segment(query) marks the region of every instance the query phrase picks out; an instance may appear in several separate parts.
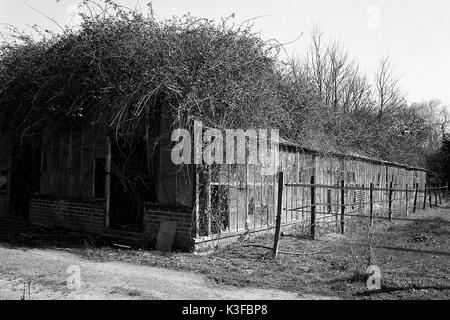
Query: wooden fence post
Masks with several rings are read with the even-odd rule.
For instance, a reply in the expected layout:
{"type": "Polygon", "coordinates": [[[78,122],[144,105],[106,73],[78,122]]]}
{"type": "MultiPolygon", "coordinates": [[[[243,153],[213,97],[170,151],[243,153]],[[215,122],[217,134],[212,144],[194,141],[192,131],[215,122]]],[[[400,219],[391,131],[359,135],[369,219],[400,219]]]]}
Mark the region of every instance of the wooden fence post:
{"type": "Polygon", "coordinates": [[[432,190],[429,186],[428,190],[429,192],[429,207],[432,208],[432,190]]]}
{"type": "Polygon", "coordinates": [[[416,182],[415,187],[414,200],[413,209],[413,213],[415,213],[417,208],[417,202],[418,192],[419,184],[417,183],[416,182]]]}
{"type": "Polygon", "coordinates": [[[344,234],[345,228],[345,223],[344,219],[345,215],[345,181],[343,180],[341,180],[341,234],[344,234]]]}
{"type": "Polygon", "coordinates": [[[311,239],[315,239],[316,221],[316,204],[315,206],[316,200],[316,191],[315,180],[315,176],[311,176],[311,220],[310,233],[311,239]]]}
{"type": "Polygon", "coordinates": [[[447,181],[446,188],[446,192],[447,190],[446,196],[446,200],[447,198],[447,201],[450,196],[449,184],[447,181]]]}
{"type": "Polygon", "coordinates": [[[405,189],[406,205],[405,209],[406,215],[407,217],[408,215],[408,200],[409,202],[408,195],[409,197],[408,190],[408,184],[406,184],[405,189]]]}
{"type": "Polygon", "coordinates": [[[393,181],[391,181],[389,185],[388,198],[388,211],[389,221],[392,221],[392,196],[393,190],[392,192],[393,185],[393,181]]]}
{"type": "Polygon", "coordinates": [[[373,225],[373,191],[374,187],[373,183],[370,183],[370,213],[370,217],[369,219],[371,228],[373,225]]]}
{"type": "Polygon", "coordinates": [[[448,201],[450,197],[449,187],[449,183],[447,181],[446,186],[446,192],[444,196],[444,201],[448,201]]]}
{"type": "Polygon", "coordinates": [[[434,190],[435,202],[435,206],[438,207],[438,190],[436,189],[434,190]]]}
{"type": "Polygon", "coordinates": [[[427,185],[425,182],[424,187],[424,191],[423,206],[423,210],[427,209],[426,208],[427,191],[427,185]]]}
{"type": "Polygon", "coordinates": [[[283,173],[281,170],[278,174],[278,188],[277,209],[276,224],[275,235],[274,240],[273,255],[276,259],[278,252],[279,242],[281,231],[281,219],[282,207],[283,183],[283,173]]]}
{"type": "Polygon", "coordinates": [[[327,192],[327,214],[332,214],[331,197],[331,189],[328,189],[327,192]]]}
{"type": "Polygon", "coordinates": [[[440,188],[439,191],[439,205],[442,205],[442,188],[440,188]]]}
{"type": "MultiPolygon", "coordinates": [[[[360,210],[359,208],[361,214],[364,214],[363,207],[363,202],[364,204],[367,200],[366,197],[365,186],[363,183],[361,187],[362,187],[361,193],[365,194],[364,195],[364,199],[362,196],[360,196],[359,201],[359,206],[360,210]]],[[[365,203],[364,206],[365,208],[365,203]]]]}

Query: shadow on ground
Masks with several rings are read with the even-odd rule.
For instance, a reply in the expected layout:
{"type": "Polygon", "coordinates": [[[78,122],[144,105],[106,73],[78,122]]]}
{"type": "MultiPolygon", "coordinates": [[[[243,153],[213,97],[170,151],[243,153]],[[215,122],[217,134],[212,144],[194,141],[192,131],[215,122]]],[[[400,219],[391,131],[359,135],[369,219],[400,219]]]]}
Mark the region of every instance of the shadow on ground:
{"type": "Polygon", "coordinates": [[[368,296],[380,294],[385,293],[389,293],[406,291],[417,290],[417,291],[424,290],[434,290],[439,291],[450,290],[450,286],[421,286],[411,285],[413,286],[399,287],[384,287],[380,289],[376,290],[366,291],[356,293],[355,296],[368,296]]]}
{"type": "Polygon", "coordinates": [[[17,248],[75,248],[98,247],[114,247],[115,240],[103,236],[76,232],[61,228],[45,228],[33,226],[25,219],[0,219],[0,242],[4,247],[17,248]]]}

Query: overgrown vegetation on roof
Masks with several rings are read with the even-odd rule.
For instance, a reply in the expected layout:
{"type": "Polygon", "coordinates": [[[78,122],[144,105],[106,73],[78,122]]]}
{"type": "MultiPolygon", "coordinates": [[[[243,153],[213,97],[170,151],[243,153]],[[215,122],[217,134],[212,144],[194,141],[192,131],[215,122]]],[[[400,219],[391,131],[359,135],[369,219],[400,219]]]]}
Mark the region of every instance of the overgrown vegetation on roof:
{"type": "Polygon", "coordinates": [[[360,72],[358,67],[338,43],[324,41],[323,35],[315,30],[312,35],[311,50],[304,59],[282,59],[283,45],[274,40],[265,41],[253,30],[251,20],[237,25],[231,16],[219,22],[196,18],[189,15],[164,21],[155,18],[150,5],[147,13],[125,8],[110,0],[85,0],[80,3],[82,23],[79,27],[66,27],[58,34],[34,27],[41,37],[15,30],[3,35],[0,56],[0,127],[2,132],[18,136],[32,135],[47,126],[66,128],[78,125],[83,121],[106,124],[123,138],[142,134],[149,119],[154,119],[162,107],[171,110],[175,116],[174,127],[189,127],[194,119],[201,119],[205,125],[218,128],[278,128],[284,138],[304,146],[329,151],[350,152],[415,165],[423,164],[425,154],[439,147],[439,130],[435,130],[435,117],[426,112],[433,103],[435,108],[440,108],[439,103],[429,102],[408,106],[387,59],[382,60],[374,82],[360,72]]]}
{"type": "MultiPolygon", "coordinates": [[[[248,25],[235,26],[225,19],[219,24],[187,15],[181,18],[168,21],[156,21],[153,16],[131,11],[107,1],[108,7],[93,15],[83,15],[83,23],[79,32],[67,28],[62,34],[49,36],[37,41],[27,34],[16,35],[15,41],[2,47],[1,58],[1,79],[2,89],[0,97],[2,128],[22,132],[38,124],[47,125],[57,122],[65,125],[79,122],[86,118],[119,128],[123,134],[139,131],[145,119],[151,118],[160,107],[171,108],[177,117],[177,125],[185,126],[194,118],[201,118],[206,125],[219,127],[280,126],[285,121],[276,88],[282,77],[276,58],[278,47],[276,43],[264,42],[252,32],[248,25]]],[[[86,4],[93,9],[91,0],[86,4]]]]}

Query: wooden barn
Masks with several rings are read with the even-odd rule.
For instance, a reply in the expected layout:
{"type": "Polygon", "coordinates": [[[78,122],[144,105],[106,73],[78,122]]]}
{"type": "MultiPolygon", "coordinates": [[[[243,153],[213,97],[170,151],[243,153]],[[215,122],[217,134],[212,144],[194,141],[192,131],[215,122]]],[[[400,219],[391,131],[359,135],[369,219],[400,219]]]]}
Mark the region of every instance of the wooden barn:
{"type": "MultiPolygon", "coordinates": [[[[285,141],[277,147],[280,163],[270,172],[248,161],[238,164],[175,164],[171,157],[174,143],[171,138],[173,130],[180,127],[192,130],[195,119],[220,130],[258,127],[279,129],[282,137],[302,142],[302,122],[309,119],[310,113],[302,114],[309,103],[319,110],[322,106],[320,97],[307,81],[303,84],[281,65],[278,55],[281,49],[278,42],[264,41],[248,27],[243,28],[188,16],[164,22],[155,21],[153,15],[125,14],[121,11],[111,15],[84,16],[85,21],[78,32],[67,32],[37,41],[33,38],[23,39],[24,35],[2,50],[0,64],[0,216],[29,220],[34,226],[61,227],[76,231],[142,240],[151,247],[155,245],[161,224],[176,223],[174,247],[189,250],[235,239],[244,233],[269,231],[273,228],[277,209],[277,172],[283,170],[286,183],[309,183],[313,175],[317,183],[331,185],[367,186],[371,183],[384,187],[391,182],[396,186],[425,184],[426,174],[423,169],[358,156],[327,153],[307,149],[285,141]]],[[[308,224],[307,210],[292,210],[309,204],[312,195],[306,189],[286,188],[283,192],[282,224],[286,226],[308,224]]],[[[315,199],[321,204],[339,201],[338,192],[318,189],[315,199]]],[[[345,196],[357,203],[366,195],[349,191],[345,196]]],[[[321,211],[336,209],[323,204],[321,211]]],[[[377,192],[376,197],[386,196],[377,192]]]]}
{"type": "MultiPolygon", "coordinates": [[[[283,170],[286,183],[309,183],[313,175],[317,184],[337,186],[344,180],[347,186],[367,186],[371,183],[380,188],[387,187],[392,180],[394,187],[414,186],[418,183],[422,189],[426,181],[426,173],[423,169],[352,155],[323,153],[287,143],[279,144],[279,167],[274,167],[271,174],[261,174],[262,167],[253,164],[175,165],[171,160],[172,143],[169,137],[172,129],[163,115],[159,120],[159,131],[154,135],[143,135],[125,153],[111,131],[101,127],[88,124],[65,131],[46,129],[39,138],[33,140],[13,141],[3,138],[0,145],[0,216],[26,217],[33,225],[47,227],[60,227],[82,232],[143,238],[151,248],[155,243],[161,222],[176,222],[175,248],[188,250],[232,241],[244,233],[269,231],[274,228],[277,205],[277,171],[283,170]],[[149,144],[156,150],[149,158],[147,154],[149,144]]],[[[307,205],[311,197],[309,190],[300,188],[285,188],[283,192],[282,226],[300,226],[309,224],[308,209],[293,210],[307,205]]],[[[339,203],[339,191],[318,189],[315,196],[321,211],[338,209],[334,208],[327,209],[326,203],[339,203]]],[[[356,203],[368,195],[350,191],[345,194],[349,202],[356,203]]],[[[387,199],[386,192],[375,192],[375,200],[387,199]]],[[[324,225],[330,222],[323,219],[324,225]]]]}

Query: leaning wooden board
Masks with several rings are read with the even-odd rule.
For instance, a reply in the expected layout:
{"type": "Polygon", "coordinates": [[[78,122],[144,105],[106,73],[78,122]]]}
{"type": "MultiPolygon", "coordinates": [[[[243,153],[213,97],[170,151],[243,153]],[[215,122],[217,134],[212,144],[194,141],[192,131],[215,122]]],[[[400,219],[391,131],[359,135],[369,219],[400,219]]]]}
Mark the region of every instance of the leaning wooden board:
{"type": "Polygon", "coordinates": [[[176,229],[177,223],[175,222],[162,221],[160,224],[157,238],[156,247],[157,250],[166,251],[171,251],[175,237],[176,233],[176,229]]]}

